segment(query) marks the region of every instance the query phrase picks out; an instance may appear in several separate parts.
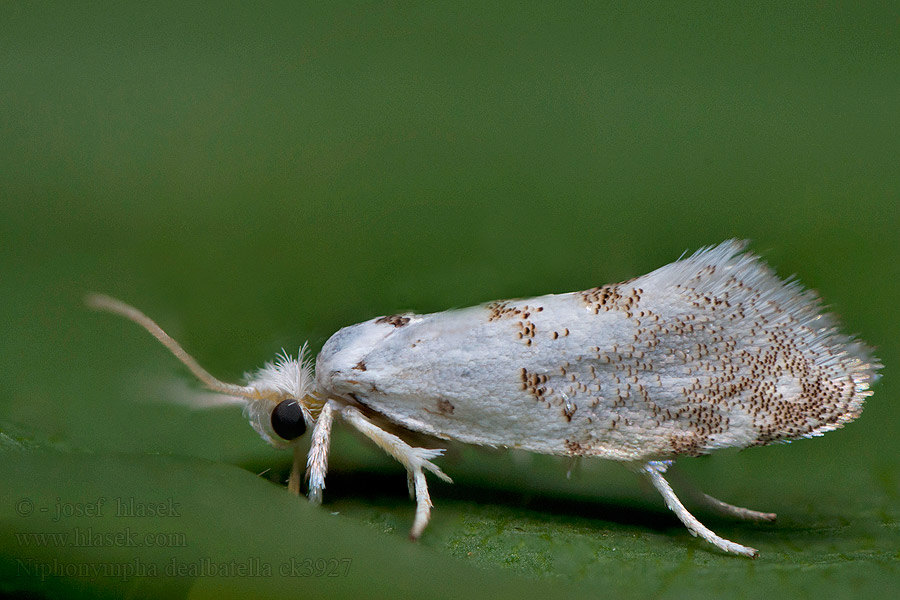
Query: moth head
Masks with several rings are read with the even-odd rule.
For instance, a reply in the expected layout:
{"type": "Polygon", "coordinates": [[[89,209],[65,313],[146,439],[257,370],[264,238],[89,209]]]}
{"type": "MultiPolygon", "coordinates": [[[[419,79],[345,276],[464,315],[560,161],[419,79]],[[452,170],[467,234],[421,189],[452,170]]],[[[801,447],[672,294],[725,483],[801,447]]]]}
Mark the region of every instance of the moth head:
{"type": "Polygon", "coordinates": [[[300,438],[312,428],[324,403],[315,392],[315,379],[313,366],[304,344],[295,358],[284,352],[258,370],[246,376],[247,386],[255,391],[257,397],[248,399],[244,413],[256,431],[267,441],[277,447],[283,447],[300,438]]]}
{"type": "Polygon", "coordinates": [[[300,349],[296,359],[284,352],[258,370],[245,376],[247,381],[246,385],[239,385],[222,382],[211,375],[171,337],[152,320],[134,307],[106,295],[89,295],[85,302],[92,308],[118,314],[142,326],[162,343],[210,390],[245,401],[244,413],[253,427],[267,442],[277,447],[284,447],[299,439],[312,428],[324,403],[315,392],[314,370],[305,345],[300,349]]]}

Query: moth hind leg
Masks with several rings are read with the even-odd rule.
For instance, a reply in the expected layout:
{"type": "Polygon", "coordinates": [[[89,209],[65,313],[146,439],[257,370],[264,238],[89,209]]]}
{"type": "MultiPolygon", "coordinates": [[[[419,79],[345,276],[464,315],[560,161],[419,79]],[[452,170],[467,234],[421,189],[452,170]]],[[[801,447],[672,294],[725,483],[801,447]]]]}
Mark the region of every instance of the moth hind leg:
{"type": "Polygon", "coordinates": [[[777,517],[777,513],[763,512],[754,510],[729,504],[716,498],[704,493],[699,493],[699,499],[708,506],[722,514],[744,520],[760,522],[760,521],[771,522],[775,521],[777,517]]]}
{"type": "MultiPolygon", "coordinates": [[[[692,535],[700,537],[723,551],[753,558],[758,557],[758,550],[732,542],[719,536],[705,526],[684,507],[663,475],[671,463],[663,461],[650,461],[640,466],[639,471],[650,479],[652,484],[662,496],[667,506],[682,522],[692,535]]],[[[749,510],[727,505],[726,506],[742,511],[749,510]]]]}
{"type": "Polygon", "coordinates": [[[414,448],[396,436],[382,429],[370,421],[356,407],[346,406],[341,410],[342,418],[407,468],[410,491],[416,502],[416,512],[410,534],[411,539],[418,539],[429,522],[432,505],[424,473],[425,469],[430,471],[446,482],[452,483],[451,479],[437,466],[430,461],[443,453],[443,449],[414,448]]]}
{"type": "Polygon", "coordinates": [[[723,515],[744,520],[758,522],[774,522],[777,518],[776,513],[757,511],[752,509],[736,506],[723,501],[700,491],[688,481],[681,477],[676,477],[673,473],[672,477],[680,487],[684,488],[691,496],[696,501],[723,515]]]}

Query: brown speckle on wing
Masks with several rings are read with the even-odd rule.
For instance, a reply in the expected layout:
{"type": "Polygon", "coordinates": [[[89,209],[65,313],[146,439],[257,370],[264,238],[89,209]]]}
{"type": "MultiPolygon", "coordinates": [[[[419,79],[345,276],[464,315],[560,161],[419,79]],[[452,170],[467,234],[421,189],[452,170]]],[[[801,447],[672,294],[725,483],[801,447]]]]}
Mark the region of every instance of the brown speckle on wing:
{"type": "Polygon", "coordinates": [[[375,323],[382,324],[388,324],[392,325],[397,328],[402,327],[408,324],[410,320],[410,317],[400,314],[385,316],[375,319],[375,323]]]}
{"type": "MultiPolygon", "coordinates": [[[[518,372],[522,389],[543,407],[555,409],[564,421],[581,424],[567,442],[567,454],[589,454],[610,440],[653,439],[661,455],[699,455],[719,447],[757,445],[812,436],[840,427],[858,416],[880,365],[865,346],[838,332],[832,316],[822,313],[818,298],[795,283],[783,281],[752,255],[726,256],[702,252],[643,277],[579,292],[575,298],[592,314],[616,312],[631,326],[617,326],[617,331],[631,331],[620,339],[609,339],[598,333],[596,345],[579,349],[580,356],[553,369],[524,367],[518,372]]],[[[527,308],[496,302],[492,318],[518,318],[516,339],[534,340],[538,328],[524,316],[527,308]]],[[[550,347],[563,342],[570,330],[554,328],[539,338],[550,347]]]]}

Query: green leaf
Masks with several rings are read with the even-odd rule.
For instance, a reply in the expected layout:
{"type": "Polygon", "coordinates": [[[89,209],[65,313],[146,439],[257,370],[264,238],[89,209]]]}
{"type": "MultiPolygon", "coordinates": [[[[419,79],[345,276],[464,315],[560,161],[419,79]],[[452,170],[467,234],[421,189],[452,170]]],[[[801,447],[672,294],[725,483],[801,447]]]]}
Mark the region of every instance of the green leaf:
{"type": "Polygon", "coordinates": [[[521,597],[532,585],[492,576],[413,544],[399,536],[386,536],[359,523],[316,509],[268,481],[236,467],[180,456],[87,454],[37,450],[2,455],[0,477],[5,482],[0,502],[0,592],[28,591],[70,597],[197,597],[220,592],[229,597],[272,597],[281,595],[358,597],[358,591],[377,581],[377,597],[394,597],[413,592],[434,598],[446,594],[446,581],[463,579],[495,597],[521,597]]]}

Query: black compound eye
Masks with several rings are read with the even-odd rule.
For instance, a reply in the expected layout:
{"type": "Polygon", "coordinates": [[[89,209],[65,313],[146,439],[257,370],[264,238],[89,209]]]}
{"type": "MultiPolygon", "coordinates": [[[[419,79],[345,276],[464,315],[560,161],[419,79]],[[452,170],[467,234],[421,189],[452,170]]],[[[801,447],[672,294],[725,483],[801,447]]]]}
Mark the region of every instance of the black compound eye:
{"type": "Polygon", "coordinates": [[[304,434],[307,428],[303,415],[302,408],[296,399],[289,399],[281,402],[276,406],[271,415],[271,424],[274,431],[278,436],[285,440],[290,441],[298,438],[304,434]]]}

